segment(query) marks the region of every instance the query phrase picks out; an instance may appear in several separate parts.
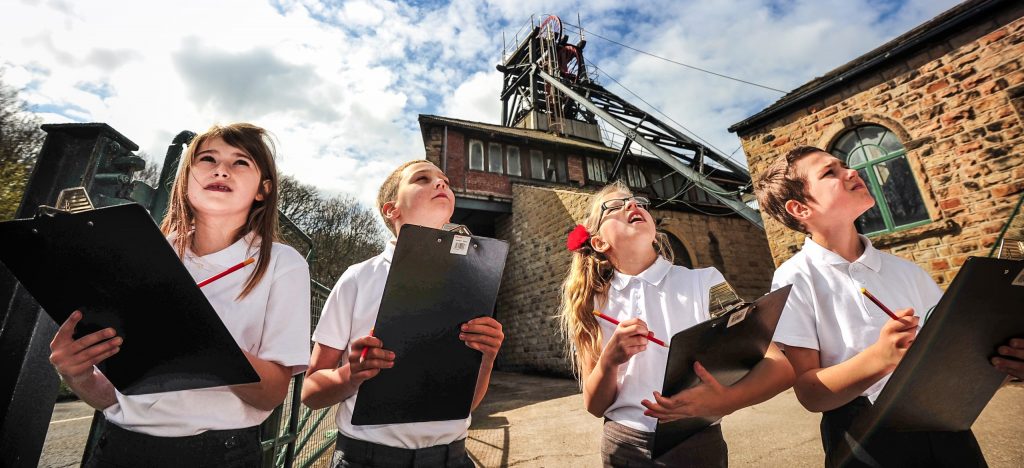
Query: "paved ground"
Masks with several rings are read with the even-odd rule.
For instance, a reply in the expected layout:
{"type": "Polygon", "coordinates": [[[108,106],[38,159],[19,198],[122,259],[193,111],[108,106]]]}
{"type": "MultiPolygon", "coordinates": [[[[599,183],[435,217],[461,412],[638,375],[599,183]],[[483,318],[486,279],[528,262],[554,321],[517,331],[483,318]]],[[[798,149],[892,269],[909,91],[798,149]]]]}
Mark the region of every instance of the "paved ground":
{"type": "Polygon", "coordinates": [[[58,402],[54,409],[46,439],[44,443],[43,451],[39,466],[44,467],[66,467],[79,466],[94,412],[92,408],[80,401],[58,402]]]}
{"type": "MultiPolygon", "coordinates": [[[[585,412],[574,380],[561,379],[496,372],[488,396],[475,413],[467,445],[473,460],[483,467],[599,467],[599,448],[601,421],[585,412]]],[[[819,415],[809,413],[800,407],[790,390],[767,402],[740,411],[724,419],[723,428],[730,452],[730,465],[736,467],[821,467],[823,459],[818,432],[819,415]]],[[[974,425],[974,430],[992,468],[1024,467],[1024,386],[1018,383],[1002,387],[974,425]]],[[[40,465],[46,467],[78,466],[93,413],[83,402],[60,402],[55,409],[40,465]]]]}
{"type": "MultiPolygon", "coordinates": [[[[486,467],[512,466],[523,467],[591,467],[600,465],[599,448],[602,421],[586,413],[574,381],[497,372],[492,380],[492,387],[484,402],[475,413],[467,445],[475,462],[486,467]]],[[[818,425],[821,416],[806,411],[799,404],[791,390],[763,404],[738,411],[724,420],[722,428],[729,447],[731,467],[819,467],[823,464],[818,425]]],[[[1017,383],[1001,388],[974,425],[974,431],[991,467],[1024,467],[1024,385],[1017,383]]]]}

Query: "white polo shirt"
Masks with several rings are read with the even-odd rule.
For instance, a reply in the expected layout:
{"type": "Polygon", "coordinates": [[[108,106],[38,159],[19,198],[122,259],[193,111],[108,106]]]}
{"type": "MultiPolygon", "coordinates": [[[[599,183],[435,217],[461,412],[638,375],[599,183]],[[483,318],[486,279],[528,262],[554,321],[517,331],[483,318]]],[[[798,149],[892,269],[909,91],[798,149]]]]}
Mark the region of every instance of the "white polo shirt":
{"type": "MultiPolygon", "coordinates": [[[[274,242],[271,252],[271,261],[261,281],[240,301],[236,299],[255,267],[254,263],[219,279],[201,289],[239,346],[262,359],[290,367],[292,375],[304,372],[309,360],[310,298],[310,277],[307,262],[294,248],[274,242]]],[[[104,416],[111,422],[125,429],[156,436],[173,437],[194,435],[210,430],[240,429],[260,424],[272,413],[247,405],[226,386],[210,388],[140,395],[124,395],[114,390],[118,402],[104,410],[104,416]]],[[[196,282],[204,280],[258,254],[258,245],[249,246],[255,234],[251,234],[220,251],[199,258],[187,251],[183,263],[196,282]]]]}
{"type": "MultiPolygon", "coordinates": [[[[634,277],[614,271],[605,304],[598,304],[598,310],[620,321],[636,318],[643,320],[655,337],[669,344],[672,336],[676,333],[710,319],[708,303],[710,287],[726,280],[715,267],[693,270],[672,264],[661,256],[649,268],[634,277]]],[[[635,355],[618,369],[618,392],[615,400],[604,413],[605,417],[636,430],[654,432],[658,419],[644,415],[645,407],[640,404],[643,399],[654,401],[653,392],[662,392],[669,349],[651,342],[644,351],[635,355]]],[[[599,318],[602,334],[602,344],[606,346],[616,326],[599,318]]]]}
{"type": "MultiPolygon", "coordinates": [[[[313,341],[332,348],[343,351],[342,364],[347,361],[351,342],[368,335],[376,320],[395,247],[394,238],[381,254],[361,263],[351,266],[344,272],[327,299],[319,322],[313,334],[313,341]]],[[[351,438],[388,446],[415,449],[450,443],[467,437],[470,418],[454,420],[380,425],[351,425],[352,416],[358,392],[341,402],[336,415],[337,426],[342,434],[351,438]]],[[[413,393],[417,389],[407,389],[413,393]]]]}
{"type": "MultiPolygon", "coordinates": [[[[859,236],[865,248],[860,258],[853,262],[849,262],[836,253],[826,249],[807,237],[801,251],[785,262],[776,271],[771,285],[774,290],[789,284],[793,285],[773,340],[785,345],[819,350],[821,367],[828,367],[844,362],[876,342],[882,328],[891,318],[861,293],[860,289],[865,288],[892,310],[913,308],[916,316],[923,316],[939,301],[942,292],[927,273],[912,262],[875,249],[866,237],[859,236]]],[[[861,394],[873,401],[889,379],[888,374],[861,394]]]]}

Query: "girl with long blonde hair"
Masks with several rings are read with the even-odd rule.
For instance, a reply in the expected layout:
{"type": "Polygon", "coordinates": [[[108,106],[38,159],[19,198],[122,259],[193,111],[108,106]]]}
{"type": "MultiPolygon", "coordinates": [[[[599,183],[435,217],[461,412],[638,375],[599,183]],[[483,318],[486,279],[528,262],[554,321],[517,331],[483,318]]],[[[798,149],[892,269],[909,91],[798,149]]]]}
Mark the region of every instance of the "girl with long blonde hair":
{"type": "Polygon", "coordinates": [[[621,182],[612,183],[595,194],[586,219],[570,234],[567,245],[573,256],[570,270],[562,286],[561,322],[573,367],[582,388],[586,408],[592,415],[605,418],[602,455],[605,466],[728,466],[728,451],[718,423],[700,431],[654,461],[650,455],[656,423],[691,417],[720,418],[740,408],[766,400],[792,385],[793,372],[782,353],[772,344],[765,359],[744,378],[732,386],[722,386],[697,362],[693,369],[703,382],[668,398],[660,394],[669,350],[650,338],[670,339],[675,333],[709,319],[709,289],[725,279],[714,267],[693,270],[672,264],[672,252],[663,234],[658,234],[646,198],[636,196],[621,182]],[[599,312],[618,321],[618,325],[597,318],[599,312]]]}
{"type": "MultiPolygon", "coordinates": [[[[261,458],[259,425],[284,401],[291,377],[303,371],[309,359],[309,270],[304,258],[292,248],[277,242],[278,179],[272,142],[264,128],[240,123],[213,127],[194,138],[180,162],[172,190],[168,213],[160,227],[197,283],[251,258],[255,263],[209,284],[201,289],[260,378],[258,383],[139,395],[124,395],[117,391],[95,365],[117,353],[124,341],[110,327],[75,340],[72,334],[83,313],[77,310],[61,327],[51,344],[51,363],[80,399],[103,412],[107,422],[85,466],[200,466],[237,467],[259,466],[261,458]]],[[[139,313],[147,313],[146,304],[139,304],[139,313]]],[[[173,340],[189,340],[186,335],[173,340]]]]}

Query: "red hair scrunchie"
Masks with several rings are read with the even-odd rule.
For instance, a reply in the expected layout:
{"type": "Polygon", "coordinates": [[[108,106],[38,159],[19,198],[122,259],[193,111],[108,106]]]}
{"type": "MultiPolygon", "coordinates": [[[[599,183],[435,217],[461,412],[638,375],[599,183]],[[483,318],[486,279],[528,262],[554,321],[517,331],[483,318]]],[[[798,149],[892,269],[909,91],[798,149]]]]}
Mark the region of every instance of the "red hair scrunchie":
{"type": "Polygon", "coordinates": [[[587,242],[590,238],[590,234],[582,224],[578,224],[568,236],[566,245],[568,250],[574,252],[585,246],[587,242]]]}

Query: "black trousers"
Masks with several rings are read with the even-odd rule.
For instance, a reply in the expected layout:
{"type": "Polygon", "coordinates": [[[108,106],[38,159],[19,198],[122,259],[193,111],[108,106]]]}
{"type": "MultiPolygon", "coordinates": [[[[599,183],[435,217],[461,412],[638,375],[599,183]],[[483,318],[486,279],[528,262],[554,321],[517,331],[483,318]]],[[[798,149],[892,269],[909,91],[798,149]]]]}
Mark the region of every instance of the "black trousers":
{"type": "Polygon", "coordinates": [[[108,421],[90,457],[83,466],[87,468],[142,467],[185,467],[189,468],[208,467],[258,467],[261,462],[261,451],[258,426],[241,429],[208,431],[194,436],[178,437],[158,437],[126,430],[108,421]]]}
{"type": "Polygon", "coordinates": [[[384,445],[350,438],[339,433],[336,444],[336,450],[332,462],[332,468],[425,468],[429,467],[460,468],[473,468],[474,464],[469,457],[465,447],[465,438],[446,445],[440,445],[418,449],[408,449],[384,445]]]}
{"type": "Polygon", "coordinates": [[[947,432],[941,431],[901,432],[886,430],[869,430],[859,427],[855,422],[858,416],[870,409],[872,403],[865,397],[861,396],[841,407],[824,413],[820,425],[826,467],[986,467],[987,463],[972,431],[947,432]]]}

